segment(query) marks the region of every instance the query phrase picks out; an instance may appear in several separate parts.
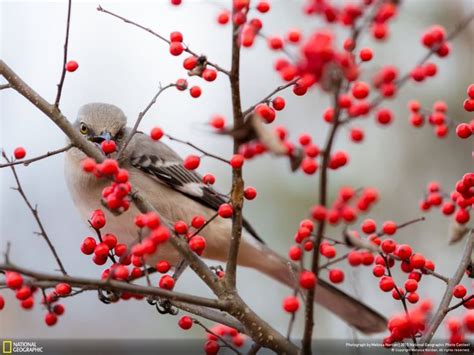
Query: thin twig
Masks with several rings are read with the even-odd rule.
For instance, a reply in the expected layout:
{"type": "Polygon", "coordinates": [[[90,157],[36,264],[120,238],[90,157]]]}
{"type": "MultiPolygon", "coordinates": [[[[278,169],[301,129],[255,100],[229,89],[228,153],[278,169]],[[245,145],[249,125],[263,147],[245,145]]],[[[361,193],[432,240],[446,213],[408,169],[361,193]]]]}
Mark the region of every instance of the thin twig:
{"type": "Polygon", "coordinates": [[[296,78],[287,83],[276,88],[262,99],[255,104],[248,108],[243,112],[243,115],[246,116],[254,110],[256,106],[257,106],[262,103],[267,102],[276,94],[296,84],[297,82],[300,78],[296,78]]]}
{"type": "Polygon", "coordinates": [[[159,96],[166,90],[172,87],[176,87],[176,84],[171,83],[163,87],[160,83],[159,89],[152,99],[148,104],[143,111],[139,113],[131,132],[128,135],[117,155],[117,160],[121,160],[120,159],[131,140],[138,130],[140,124],[146,114],[156,102],[159,96]]]}
{"type": "Polygon", "coordinates": [[[0,90],[8,89],[12,87],[11,86],[10,84],[3,84],[1,85],[0,86],[0,90]]]}
{"type": "Polygon", "coordinates": [[[172,141],[175,141],[189,146],[200,152],[205,156],[207,156],[215,159],[225,163],[230,164],[230,161],[228,160],[206,151],[192,143],[191,142],[182,140],[174,137],[168,134],[165,134],[166,137],[172,141]]]}
{"type": "MultiPolygon", "coordinates": [[[[98,11],[108,14],[125,22],[132,25],[144,30],[158,38],[163,41],[169,44],[171,43],[171,41],[158,33],[152,30],[133,21],[112,12],[105,9],[99,5],[97,8],[98,11]]],[[[216,70],[228,75],[230,75],[229,71],[210,61],[206,59],[208,65],[213,66],[216,70]]],[[[184,49],[184,51],[196,57],[201,57],[197,53],[193,51],[187,46],[184,49]]]]}
{"type": "Polygon", "coordinates": [[[64,46],[63,63],[61,75],[59,83],[57,85],[57,92],[54,106],[57,108],[59,105],[61,97],[62,91],[63,86],[66,74],[66,66],[68,54],[68,48],[69,36],[70,24],[71,14],[72,0],[68,0],[68,8],[67,15],[66,30],[64,46]]]}
{"type": "Polygon", "coordinates": [[[197,319],[193,318],[192,319],[194,324],[195,324],[203,328],[207,333],[212,335],[214,336],[222,342],[228,348],[237,354],[243,354],[239,351],[223,337],[217,334],[207,327],[197,319]]]}
{"type": "MultiPolygon", "coordinates": [[[[17,185],[15,189],[19,192],[21,196],[31,212],[40,230],[39,236],[40,234],[46,242],[54,257],[59,267],[59,268],[63,275],[67,275],[67,273],[60,258],[45,229],[42,223],[36,206],[35,207],[31,204],[24,191],[22,187],[14,166],[10,166],[15,180],[17,185]]],[[[4,151],[1,152],[5,160],[9,163],[11,163],[4,151]]]]}
{"type": "Polygon", "coordinates": [[[73,146],[74,145],[70,144],[60,149],[49,151],[46,153],[33,158],[21,160],[11,161],[10,163],[4,164],[0,164],[0,168],[10,167],[11,166],[23,164],[24,166],[28,166],[30,163],[34,162],[53,156],[67,151],[73,147],[73,146]]]}

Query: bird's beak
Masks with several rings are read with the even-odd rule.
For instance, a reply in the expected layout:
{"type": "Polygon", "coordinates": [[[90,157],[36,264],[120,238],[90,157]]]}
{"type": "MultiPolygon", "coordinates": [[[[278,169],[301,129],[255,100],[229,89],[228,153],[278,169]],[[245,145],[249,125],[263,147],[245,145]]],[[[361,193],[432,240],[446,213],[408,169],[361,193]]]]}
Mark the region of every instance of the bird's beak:
{"type": "Polygon", "coordinates": [[[99,135],[91,137],[91,139],[90,139],[92,142],[100,144],[101,143],[104,141],[110,141],[112,137],[110,133],[106,131],[104,132],[103,132],[99,135]]]}

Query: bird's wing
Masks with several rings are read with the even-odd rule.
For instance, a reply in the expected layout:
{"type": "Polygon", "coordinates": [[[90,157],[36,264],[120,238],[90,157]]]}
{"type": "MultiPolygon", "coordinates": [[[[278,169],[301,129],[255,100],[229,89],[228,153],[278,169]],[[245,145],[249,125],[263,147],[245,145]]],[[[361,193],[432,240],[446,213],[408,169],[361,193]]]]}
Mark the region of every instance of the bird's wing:
{"type": "MultiPolygon", "coordinates": [[[[217,210],[221,204],[228,202],[225,197],[210,186],[204,184],[200,175],[183,167],[183,161],[180,156],[164,143],[151,140],[148,136],[142,133],[137,133],[132,140],[127,148],[127,154],[129,159],[129,163],[134,167],[150,175],[159,182],[168,186],[173,189],[182,193],[192,199],[213,210],[217,210]]],[[[246,230],[259,241],[263,243],[263,241],[248,222],[244,220],[243,225],[246,230]]]]}

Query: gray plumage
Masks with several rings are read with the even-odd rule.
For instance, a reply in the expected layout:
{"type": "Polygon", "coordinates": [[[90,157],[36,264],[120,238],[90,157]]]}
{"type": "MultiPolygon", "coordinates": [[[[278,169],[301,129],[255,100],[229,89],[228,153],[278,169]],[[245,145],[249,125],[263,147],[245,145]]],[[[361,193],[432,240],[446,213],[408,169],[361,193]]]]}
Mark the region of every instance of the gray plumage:
{"type": "MultiPolygon", "coordinates": [[[[129,171],[130,181],[135,188],[140,191],[155,208],[161,216],[172,223],[179,220],[190,222],[193,216],[200,215],[207,219],[211,218],[221,203],[225,202],[223,196],[213,189],[203,184],[199,175],[184,168],[180,157],[169,147],[160,141],[156,142],[144,133],[137,133],[128,144],[120,161],[121,166],[129,171]]],[[[128,211],[119,215],[112,214],[101,205],[101,191],[109,182],[82,171],[80,163],[86,156],[79,150],[74,148],[67,152],[65,162],[65,174],[67,183],[73,199],[83,219],[87,220],[92,210],[102,208],[106,214],[107,222],[103,233],[113,233],[118,237],[120,242],[130,245],[136,242],[138,230],[134,223],[134,217],[139,212],[133,204],[128,211]]],[[[386,330],[386,321],[384,317],[355,299],[322,280],[318,280],[318,284],[315,301],[327,308],[351,325],[365,333],[380,332],[386,330]]],[[[238,260],[239,265],[253,268],[288,286],[293,287],[295,282],[293,272],[297,271],[298,267],[268,248],[259,238],[249,223],[245,222],[238,260]]],[[[130,129],[126,127],[126,115],[116,106],[100,103],[84,105],[79,111],[77,120],[74,124],[87,138],[98,144],[105,136],[114,139],[120,149],[130,129]]],[[[209,259],[225,262],[228,252],[231,230],[231,220],[216,218],[201,233],[207,241],[203,257],[209,259]]],[[[153,265],[159,260],[166,260],[175,266],[180,260],[179,253],[168,243],[159,246],[157,252],[151,257],[147,258],[147,263],[153,265]]]]}

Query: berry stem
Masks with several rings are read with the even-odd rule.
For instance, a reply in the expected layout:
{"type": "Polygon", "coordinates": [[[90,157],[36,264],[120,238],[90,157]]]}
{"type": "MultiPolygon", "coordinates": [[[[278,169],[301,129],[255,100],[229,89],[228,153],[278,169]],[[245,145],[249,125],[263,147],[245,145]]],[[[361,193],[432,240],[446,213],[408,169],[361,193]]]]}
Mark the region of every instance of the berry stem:
{"type": "Polygon", "coordinates": [[[73,146],[72,144],[68,144],[68,145],[62,148],[56,150],[50,151],[46,153],[33,158],[27,159],[22,160],[12,161],[9,163],[4,164],[0,164],[0,168],[10,167],[11,166],[23,164],[24,166],[28,166],[30,163],[38,161],[67,151],[71,149],[73,146]]]}
{"type": "Polygon", "coordinates": [[[71,14],[72,0],[68,0],[68,5],[67,16],[66,27],[64,47],[63,62],[61,75],[59,83],[57,85],[57,92],[55,101],[54,106],[58,109],[59,105],[61,97],[63,85],[65,80],[66,72],[66,67],[68,52],[69,35],[71,14]]]}

